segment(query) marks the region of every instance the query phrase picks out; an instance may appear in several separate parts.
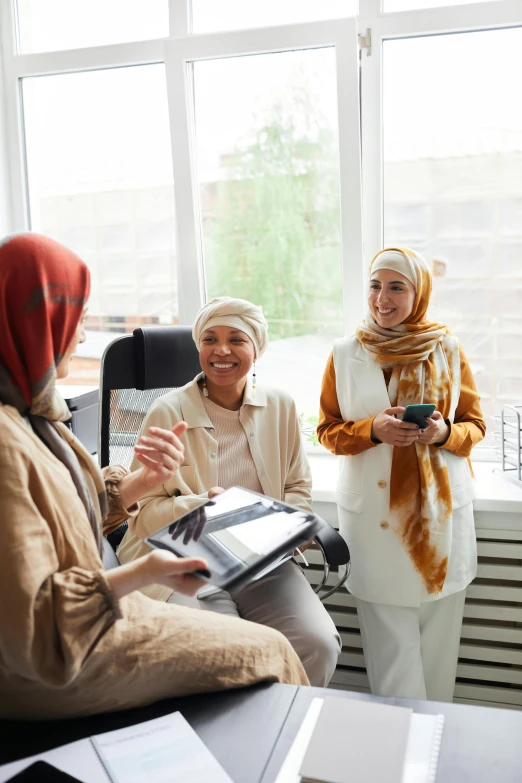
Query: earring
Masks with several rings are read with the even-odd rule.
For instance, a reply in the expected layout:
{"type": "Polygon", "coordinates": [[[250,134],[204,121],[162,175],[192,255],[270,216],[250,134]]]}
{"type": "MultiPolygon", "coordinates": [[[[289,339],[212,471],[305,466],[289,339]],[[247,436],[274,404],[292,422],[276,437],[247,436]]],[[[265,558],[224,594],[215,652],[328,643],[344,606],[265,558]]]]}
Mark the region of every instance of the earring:
{"type": "Polygon", "coordinates": [[[203,372],[202,379],[202,390],[203,396],[208,397],[208,390],[206,381],[206,377],[204,373],[203,372]]]}
{"type": "Polygon", "coordinates": [[[252,386],[252,398],[255,399],[256,385],[256,377],[255,360],[253,365],[252,386]]]}

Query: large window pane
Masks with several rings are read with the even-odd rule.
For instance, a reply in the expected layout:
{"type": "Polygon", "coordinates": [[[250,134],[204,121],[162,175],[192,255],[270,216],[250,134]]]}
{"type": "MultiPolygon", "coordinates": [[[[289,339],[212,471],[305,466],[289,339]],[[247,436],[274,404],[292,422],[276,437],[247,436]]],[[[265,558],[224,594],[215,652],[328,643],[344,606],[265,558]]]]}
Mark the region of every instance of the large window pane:
{"type": "Polygon", "coordinates": [[[25,53],[51,51],[158,38],[168,36],[168,0],[17,0],[20,52],[25,53]]]}
{"type": "Polygon", "coordinates": [[[358,0],[308,0],[266,0],[253,2],[244,0],[192,0],[192,28],[195,33],[211,32],[316,21],[357,15],[358,0]]]}
{"type": "Polygon", "coordinates": [[[334,338],[342,333],[342,300],[335,55],[334,49],[318,49],[199,62],[194,64],[197,171],[200,191],[207,298],[222,295],[240,296],[263,306],[269,322],[271,345],[258,370],[258,381],[289,388],[305,417],[317,415],[320,380],[334,338]]]}
{"type": "Polygon", "coordinates": [[[512,93],[515,76],[522,71],[522,28],[384,42],[384,232],[386,245],[409,245],[424,254],[433,266],[435,276],[432,315],[448,323],[461,340],[473,368],[485,413],[489,419],[506,403],[521,403],[522,393],[522,110],[512,93]]]}
{"type": "Polygon", "coordinates": [[[392,12],[443,7],[457,5],[466,5],[479,2],[490,2],[493,0],[383,0],[383,12],[392,12]]]}
{"type": "Polygon", "coordinates": [[[32,229],[51,236],[73,249],[88,263],[92,276],[87,342],[80,348],[68,383],[97,384],[99,362],[105,345],[120,332],[129,332],[142,323],[176,323],[178,314],[174,229],[174,204],[170,138],[163,64],[23,79],[23,98],[32,229]]]}

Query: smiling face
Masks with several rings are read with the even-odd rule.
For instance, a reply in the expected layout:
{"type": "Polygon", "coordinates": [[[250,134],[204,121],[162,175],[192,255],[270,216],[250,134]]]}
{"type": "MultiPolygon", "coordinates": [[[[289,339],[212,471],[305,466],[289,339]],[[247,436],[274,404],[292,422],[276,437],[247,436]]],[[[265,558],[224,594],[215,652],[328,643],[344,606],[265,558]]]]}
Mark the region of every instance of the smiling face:
{"type": "Polygon", "coordinates": [[[199,348],[201,368],[205,374],[209,388],[213,385],[217,387],[237,387],[238,393],[242,393],[246,377],[255,359],[255,349],[252,341],[247,334],[237,329],[226,326],[215,326],[202,332],[199,348]]]}
{"type": "Polygon", "coordinates": [[[68,376],[70,362],[78,345],[86,341],[85,325],[85,321],[87,313],[87,308],[83,309],[82,317],[77,326],[73,337],[67,349],[63,355],[56,369],[57,377],[58,379],[62,379],[68,376]]]}
{"type": "Polygon", "coordinates": [[[369,308],[376,322],[381,326],[387,328],[392,328],[404,322],[412,311],[415,299],[415,289],[411,282],[400,273],[387,269],[379,269],[371,275],[368,298],[369,308]]]}

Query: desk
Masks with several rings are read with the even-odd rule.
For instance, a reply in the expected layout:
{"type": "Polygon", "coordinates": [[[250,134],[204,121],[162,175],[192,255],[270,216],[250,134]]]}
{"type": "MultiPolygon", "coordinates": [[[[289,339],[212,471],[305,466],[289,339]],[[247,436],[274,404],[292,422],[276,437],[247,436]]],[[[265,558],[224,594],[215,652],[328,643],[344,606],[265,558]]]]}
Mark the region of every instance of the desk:
{"type": "Polygon", "coordinates": [[[256,783],[260,781],[298,690],[296,686],[274,684],[177,699],[169,699],[149,706],[126,711],[70,720],[32,723],[17,723],[0,720],[0,764],[26,757],[95,734],[120,728],[151,719],[179,710],[201,738],[235,783],[256,783]]]}
{"type": "Polygon", "coordinates": [[[329,696],[375,701],[402,706],[412,707],[416,712],[444,714],[445,720],[436,783],[519,783],[522,779],[522,712],[482,707],[379,697],[355,692],[316,688],[301,688],[298,691],[261,783],[273,783],[313,698],[329,696]]]}
{"type": "Polygon", "coordinates": [[[305,715],[312,698],[328,696],[379,701],[411,707],[417,712],[444,713],[445,723],[436,783],[519,783],[522,777],[522,712],[460,705],[382,698],[354,692],[297,687],[277,684],[180,699],[167,700],[144,708],[74,720],[33,724],[0,721],[0,764],[30,755],[97,733],[122,727],[180,710],[235,783],[273,783],[305,715]]]}

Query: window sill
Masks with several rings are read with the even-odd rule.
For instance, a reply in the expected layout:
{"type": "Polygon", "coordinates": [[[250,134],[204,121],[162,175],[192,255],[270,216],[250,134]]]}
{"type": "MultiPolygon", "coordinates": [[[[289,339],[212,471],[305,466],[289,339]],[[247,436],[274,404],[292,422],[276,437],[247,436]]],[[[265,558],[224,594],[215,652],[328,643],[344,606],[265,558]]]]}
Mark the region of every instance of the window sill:
{"type": "MultiPolygon", "coordinates": [[[[476,496],[474,502],[474,510],[482,512],[505,512],[522,514],[522,485],[518,485],[509,478],[503,475],[501,471],[500,462],[487,462],[473,459],[472,463],[476,481],[476,496]]],[[[312,497],[315,502],[336,503],[335,492],[340,458],[330,454],[310,455],[308,457],[312,473],[313,486],[312,497]]]]}

